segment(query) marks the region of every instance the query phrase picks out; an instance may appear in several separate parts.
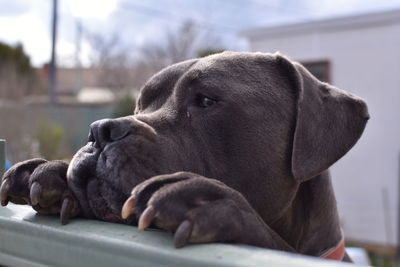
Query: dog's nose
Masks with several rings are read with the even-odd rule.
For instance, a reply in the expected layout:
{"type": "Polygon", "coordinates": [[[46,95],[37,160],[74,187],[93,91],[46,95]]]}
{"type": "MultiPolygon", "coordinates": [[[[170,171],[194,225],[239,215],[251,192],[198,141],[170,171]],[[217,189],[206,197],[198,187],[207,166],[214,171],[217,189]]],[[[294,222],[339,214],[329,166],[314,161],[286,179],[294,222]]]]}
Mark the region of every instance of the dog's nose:
{"type": "Polygon", "coordinates": [[[121,140],[127,136],[131,133],[131,128],[129,124],[126,120],[120,119],[103,119],[98,121],[93,122],[90,126],[90,130],[88,140],[90,142],[94,142],[97,147],[103,148],[107,143],[111,143],[116,141],[121,140]]]}

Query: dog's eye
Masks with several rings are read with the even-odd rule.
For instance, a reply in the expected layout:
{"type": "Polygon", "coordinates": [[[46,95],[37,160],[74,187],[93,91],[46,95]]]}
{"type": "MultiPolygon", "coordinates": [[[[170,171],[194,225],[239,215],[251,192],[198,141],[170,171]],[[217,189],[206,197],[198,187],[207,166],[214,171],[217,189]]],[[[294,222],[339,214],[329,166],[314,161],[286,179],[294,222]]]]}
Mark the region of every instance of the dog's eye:
{"type": "Polygon", "coordinates": [[[209,107],[213,105],[217,102],[217,100],[210,98],[201,94],[198,94],[196,97],[196,105],[204,108],[209,107]]]}

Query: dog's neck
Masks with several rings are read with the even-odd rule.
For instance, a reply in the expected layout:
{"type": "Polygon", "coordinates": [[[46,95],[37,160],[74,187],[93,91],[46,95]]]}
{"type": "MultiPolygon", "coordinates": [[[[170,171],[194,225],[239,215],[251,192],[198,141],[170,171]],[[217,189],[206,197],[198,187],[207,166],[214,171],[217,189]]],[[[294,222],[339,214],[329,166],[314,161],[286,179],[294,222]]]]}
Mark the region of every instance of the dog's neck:
{"type": "Polygon", "coordinates": [[[300,185],[292,204],[284,216],[275,222],[272,226],[282,237],[300,253],[309,255],[318,256],[325,250],[334,247],[340,241],[342,233],[340,227],[336,204],[329,171],[325,171],[319,175],[301,184],[300,185]],[[287,229],[293,229],[289,233],[287,229]]]}

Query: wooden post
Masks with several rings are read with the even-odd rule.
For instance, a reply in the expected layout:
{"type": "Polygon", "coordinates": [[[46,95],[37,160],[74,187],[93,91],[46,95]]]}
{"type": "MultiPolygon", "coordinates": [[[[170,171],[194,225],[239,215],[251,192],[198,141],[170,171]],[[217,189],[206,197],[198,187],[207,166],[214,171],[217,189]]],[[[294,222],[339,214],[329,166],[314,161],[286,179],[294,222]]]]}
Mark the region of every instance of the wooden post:
{"type": "Polygon", "coordinates": [[[2,139],[0,139],[0,181],[1,183],[1,179],[5,171],[6,157],[5,147],[6,141],[2,139]]]}

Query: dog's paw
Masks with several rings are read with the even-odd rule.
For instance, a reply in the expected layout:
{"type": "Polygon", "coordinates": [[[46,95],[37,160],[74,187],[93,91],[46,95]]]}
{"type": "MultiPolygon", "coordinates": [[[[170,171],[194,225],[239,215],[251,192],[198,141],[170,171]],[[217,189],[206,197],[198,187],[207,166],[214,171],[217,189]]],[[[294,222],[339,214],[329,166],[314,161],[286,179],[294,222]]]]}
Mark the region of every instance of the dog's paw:
{"type": "Polygon", "coordinates": [[[134,213],[139,218],[138,227],[142,230],[153,224],[157,227],[174,232],[175,247],[181,247],[188,243],[225,242],[244,242],[243,237],[245,235],[247,214],[254,214],[245,198],[239,193],[217,180],[207,178],[191,173],[182,172],[169,175],[156,176],[138,185],[133,189],[131,197],[125,203],[122,210],[122,217],[127,218],[134,213]]]}
{"type": "Polygon", "coordinates": [[[32,206],[39,214],[50,214],[55,215],[60,214],[61,223],[64,224],[71,218],[79,214],[79,204],[68,188],[66,179],[66,175],[68,167],[68,163],[61,161],[48,161],[38,158],[21,162],[15,165],[4,174],[0,188],[0,197],[1,205],[5,206],[10,202],[17,204],[27,204],[32,206]]]}

